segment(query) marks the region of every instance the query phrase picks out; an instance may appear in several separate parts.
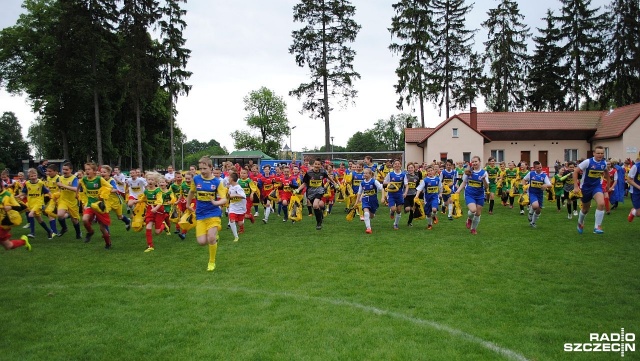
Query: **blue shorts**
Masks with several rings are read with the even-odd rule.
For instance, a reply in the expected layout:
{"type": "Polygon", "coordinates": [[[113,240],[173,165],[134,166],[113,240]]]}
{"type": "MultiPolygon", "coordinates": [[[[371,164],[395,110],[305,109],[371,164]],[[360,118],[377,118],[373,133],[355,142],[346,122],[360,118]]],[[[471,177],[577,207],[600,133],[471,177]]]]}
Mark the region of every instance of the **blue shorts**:
{"type": "Polygon", "coordinates": [[[378,200],[376,196],[366,196],[362,198],[362,209],[368,208],[371,214],[375,214],[379,206],[378,200]]]}
{"type": "Polygon", "coordinates": [[[631,193],[631,197],[632,205],[634,209],[640,209],[640,190],[636,189],[635,188],[633,193],[631,193]]]}
{"type": "Polygon", "coordinates": [[[430,196],[424,198],[425,204],[424,206],[425,214],[429,215],[432,211],[433,208],[437,209],[439,204],[439,197],[436,195],[428,195],[430,196]]]}
{"type": "Polygon", "coordinates": [[[388,201],[389,207],[392,207],[398,205],[403,205],[404,203],[403,193],[402,191],[399,191],[395,192],[387,193],[388,197],[388,201]]]}
{"type": "Polygon", "coordinates": [[[476,204],[478,206],[484,206],[485,200],[484,193],[480,195],[475,196],[471,194],[470,194],[465,191],[465,201],[466,205],[472,204],[476,204]]]}
{"type": "Polygon", "coordinates": [[[452,194],[443,194],[442,197],[443,202],[447,202],[450,199],[451,195],[452,194]]]}
{"type": "Polygon", "coordinates": [[[583,195],[581,199],[582,203],[589,203],[597,193],[603,193],[602,187],[599,184],[597,187],[593,188],[589,188],[581,189],[583,195]]]}
{"type": "Polygon", "coordinates": [[[538,202],[540,208],[542,208],[544,199],[544,194],[536,194],[538,193],[529,192],[529,203],[530,205],[536,202],[538,202]]]}

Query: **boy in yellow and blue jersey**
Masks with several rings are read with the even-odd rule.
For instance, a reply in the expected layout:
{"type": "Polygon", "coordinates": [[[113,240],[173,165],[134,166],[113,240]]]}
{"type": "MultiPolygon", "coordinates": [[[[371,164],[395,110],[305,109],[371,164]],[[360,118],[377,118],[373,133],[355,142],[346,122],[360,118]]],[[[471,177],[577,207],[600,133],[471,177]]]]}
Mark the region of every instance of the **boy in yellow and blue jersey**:
{"type": "Polygon", "coordinates": [[[55,233],[46,225],[41,216],[44,203],[44,195],[50,193],[44,182],[38,178],[38,173],[36,169],[30,168],[28,171],[28,177],[29,179],[25,184],[22,190],[22,198],[27,200],[27,206],[29,211],[27,218],[29,222],[30,232],[26,237],[35,238],[35,219],[47,233],[49,239],[53,239],[55,233]]]}

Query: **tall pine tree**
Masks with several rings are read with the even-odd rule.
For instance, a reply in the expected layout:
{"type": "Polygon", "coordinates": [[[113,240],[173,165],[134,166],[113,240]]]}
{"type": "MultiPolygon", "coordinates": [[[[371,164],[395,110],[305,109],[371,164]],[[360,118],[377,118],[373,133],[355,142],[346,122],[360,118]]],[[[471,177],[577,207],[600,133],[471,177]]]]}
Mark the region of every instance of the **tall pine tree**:
{"type": "Polygon", "coordinates": [[[432,53],[430,43],[431,35],[429,31],[434,26],[431,11],[428,6],[430,0],[402,0],[392,5],[395,13],[392,19],[392,24],[389,30],[392,37],[396,37],[398,41],[391,44],[389,48],[392,52],[400,55],[399,66],[395,69],[399,80],[395,86],[396,93],[400,95],[398,102],[398,108],[402,110],[405,103],[410,106],[417,102],[420,110],[420,118],[421,126],[425,127],[424,114],[424,103],[427,93],[426,67],[432,57],[432,53]]]}
{"type": "Polygon", "coordinates": [[[473,105],[480,94],[487,81],[483,73],[484,61],[483,63],[482,55],[476,52],[472,52],[467,58],[467,63],[465,64],[461,74],[461,87],[453,89],[452,96],[456,103],[456,108],[465,109],[470,109],[473,105]]]}
{"type": "Polygon", "coordinates": [[[579,110],[582,99],[588,104],[592,98],[592,92],[597,86],[602,76],[605,44],[603,42],[603,31],[604,25],[598,8],[590,9],[591,0],[560,0],[562,7],[561,15],[554,19],[560,24],[560,32],[559,36],[567,73],[565,89],[569,96],[567,102],[571,110],[579,110]]]}
{"type": "Polygon", "coordinates": [[[525,17],[520,13],[517,2],[510,0],[502,0],[496,8],[489,10],[487,20],[481,24],[488,30],[488,40],[484,42],[486,49],[486,57],[489,62],[489,74],[484,94],[487,106],[493,111],[505,112],[523,109],[525,102],[524,88],[528,61],[526,40],[530,37],[529,29],[522,21],[525,17]]]}
{"type": "Polygon", "coordinates": [[[296,64],[301,67],[307,66],[311,74],[310,82],[301,84],[289,93],[299,99],[304,99],[302,111],[310,113],[312,118],[324,119],[325,127],[325,150],[330,148],[330,106],[329,97],[340,96],[339,102],[344,105],[357,96],[357,92],[352,82],[361,76],[354,70],[353,63],[356,52],[346,44],[354,42],[361,27],[353,19],[356,10],[349,0],[303,0],[293,8],[294,16],[294,21],[306,24],[303,28],[292,32],[293,42],[289,49],[290,53],[295,55],[296,64]]]}
{"type": "Polygon", "coordinates": [[[535,111],[553,111],[566,110],[566,92],[563,86],[563,81],[567,76],[566,71],[566,67],[562,66],[562,51],[558,44],[560,31],[555,25],[553,12],[548,10],[546,18],[546,28],[542,29],[538,28],[540,36],[534,37],[535,48],[533,56],[531,58],[531,67],[528,78],[527,85],[527,100],[528,108],[535,111]]]}
{"type": "Polygon", "coordinates": [[[464,0],[432,0],[433,15],[438,21],[434,23],[432,46],[434,53],[430,68],[431,90],[435,92],[434,97],[441,111],[444,104],[446,118],[449,118],[450,109],[459,104],[461,99],[456,99],[457,96],[462,96],[462,90],[464,86],[463,75],[470,56],[475,31],[465,29],[465,19],[472,9],[472,5],[466,6],[464,0]]]}

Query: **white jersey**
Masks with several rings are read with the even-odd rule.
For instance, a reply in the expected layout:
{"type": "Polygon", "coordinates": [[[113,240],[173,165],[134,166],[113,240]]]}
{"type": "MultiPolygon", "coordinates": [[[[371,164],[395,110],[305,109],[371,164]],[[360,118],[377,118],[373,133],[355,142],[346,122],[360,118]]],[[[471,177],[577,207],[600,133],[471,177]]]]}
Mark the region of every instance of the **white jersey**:
{"type": "Polygon", "coordinates": [[[173,182],[173,181],[175,177],[175,172],[170,172],[172,173],[167,172],[164,176],[165,180],[169,183],[173,182]]]}
{"type": "Polygon", "coordinates": [[[126,180],[126,183],[129,189],[129,196],[135,198],[133,199],[138,199],[140,195],[144,192],[146,185],[147,187],[147,181],[143,178],[139,177],[134,180],[134,179],[130,178],[126,180]]]}
{"type": "Polygon", "coordinates": [[[246,213],[246,197],[245,193],[243,189],[240,185],[236,184],[237,185],[230,185],[228,188],[229,205],[228,209],[230,214],[242,214],[246,213]]]}
{"type": "Polygon", "coordinates": [[[125,182],[127,178],[126,177],[124,174],[121,173],[117,175],[113,175],[112,177],[116,182],[116,188],[119,192],[124,194],[125,192],[125,182]]]}

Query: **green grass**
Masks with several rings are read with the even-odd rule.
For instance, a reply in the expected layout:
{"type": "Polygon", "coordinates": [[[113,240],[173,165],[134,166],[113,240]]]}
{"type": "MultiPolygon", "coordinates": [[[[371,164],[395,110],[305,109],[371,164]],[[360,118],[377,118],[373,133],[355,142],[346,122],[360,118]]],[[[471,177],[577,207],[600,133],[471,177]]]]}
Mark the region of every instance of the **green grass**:
{"type": "MultiPolygon", "coordinates": [[[[268,225],[248,223],[239,243],[231,243],[231,232],[223,229],[216,269],[214,273],[206,272],[208,249],[197,246],[192,234],[183,242],[176,236],[155,236],[156,251],[147,254],[144,233],[125,232],[122,222],[112,223],[113,249],[106,252],[98,233],[89,245],[74,239],[72,232],[49,242],[39,228],[32,253],[21,249],[0,253],[0,301],[4,307],[0,315],[0,360],[76,359],[91,360],[130,360],[151,359],[174,360],[210,359],[255,360],[492,360],[524,358],[534,360],[620,360],[620,353],[564,353],[563,343],[589,342],[589,333],[640,332],[640,300],[639,235],[640,219],[631,224],[625,219],[631,202],[604,219],[605,235],[592,235],[593,211],[589,214],[583,236],[575,231],[576,219],[567,220],[565,211],[556,214],[555,205],[548,205],[534,230],[519,212],[496,205],[496,215],[483,215],[477,237],[469,234],[462,220],[448,221],[444,216],[431,232],[425,229],[426,221],[416,221],[413,228],[406,227],[406,214],[400,230],[393,232],[386,208],[381,208],[373,222],[373,235],[366,235],[361,221],[346,222],[340,203],[326,220],[323,230],[317,232],[311,216],[294,225],[272,216],[268,225]]],[[[639,359],[640,351],[625,353],[625,360],[639,359]]],[[[27,233],[23,228],[15,228],[14,238],[27,233]]]]}

